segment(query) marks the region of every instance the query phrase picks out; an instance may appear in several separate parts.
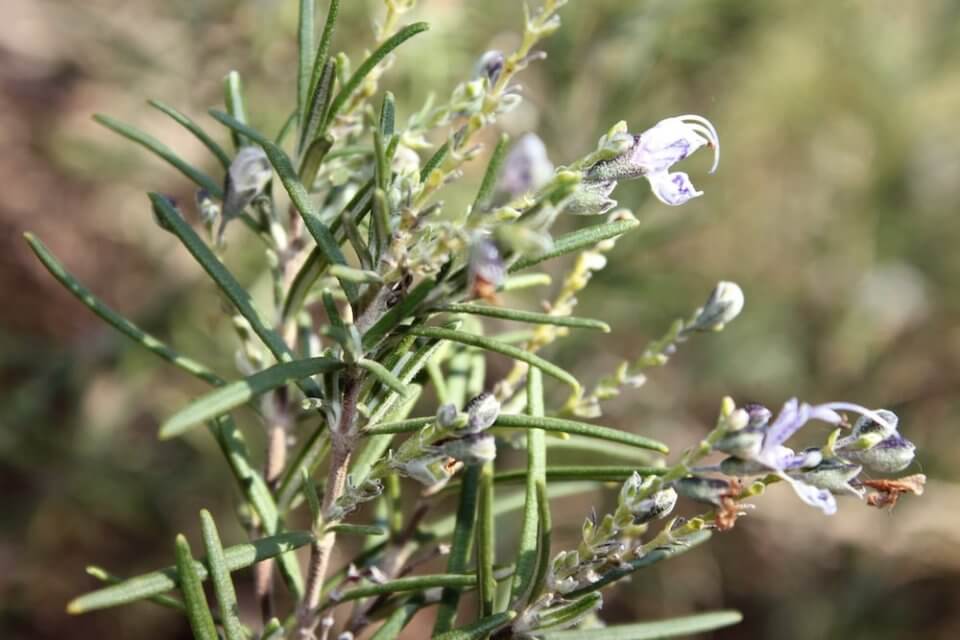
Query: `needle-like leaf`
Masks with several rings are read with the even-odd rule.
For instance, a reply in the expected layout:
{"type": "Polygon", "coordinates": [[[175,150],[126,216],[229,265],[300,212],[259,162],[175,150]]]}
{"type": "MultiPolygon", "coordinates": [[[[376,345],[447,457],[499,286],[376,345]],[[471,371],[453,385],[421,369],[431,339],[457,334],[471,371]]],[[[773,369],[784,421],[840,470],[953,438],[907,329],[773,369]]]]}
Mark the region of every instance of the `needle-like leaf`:
{"type": "MultiPolygon", "coordinates": [[[[177,588],[179,581],[176,567],[169,567],[125,580],[118,584],[109,586],[89,593],[72,600],[67,607],[67,613],[77,614],[120,605],[152,597],[177,588]]],[[[296,549],[314,541],[314,537],[310,532],[300,531],[292,531],[229,547],[224,550],[224,558],[227,569],[232,572],[248,567],[256,563],[296,549]]],[[[205,580],[208,575],[207,567],[198,562],[194,562],[200,580],[205,580]]]]}
{"type": "Polygon", "coordinates": [[[202,585],[202,581],[192,556],[189,544],[183,535],[178,535],[176,539],[176,563],[179,586],[183,596],[188,618],[195,640],[219,640],[211,612],[202,585]]]}
{"type": "Polygon", "coordinates": [[[189,131],[217,157],[224,169],[228,169],[231,162],[231,158],[221,146],[194,121],[178,110],[160,101],[154,100],[148,100],[148,104],[166,114],[179,124],[189,131]]]}
{"type": "Polygon", "coordinates": [[[543,640],[656,640],[701,633],[739,623],[743,617],[738,611],[718,611],[659,621],[613,626],[601,629],[571,630],[546,632],[542,634],[543,640]]]}
{"type": "Polygon", "coordinates": [[[581,435],[610,441],[669,454],[669,448],[664,444],[655,440],[627,432],[577,421],[546,417],[534,417],[522,415],[500,415],[493,426],[516,428],[538,428],[547,431],[581,435]]]}
{"type": "Polygon", "coordinates": [[[561,236],[555,239],[550,249],[541,253],[522,257],[510,266],[508,270],[511,273],[533,266],[547,260],[591,247],[604,240],[617,237],[637,227],[640,223],[635,219],[626,219],[587,227],[561,236]]]}
{"type": "Polygon", "coordinates": [[[529,323],[599,330],[605,333],[610,333],[610,327],[607,323],[594,319],[569,316],[560,316],[473,303],[449,303],[436,306],[433,310],[454,313],[462,313],[529,323]]]}
{"type": "Polygon", "coordinates": [[[226,413],[237,407],[266,392],[291,382],[298,381],[313,375],[329,373],[344,367],[343,362],[331,358],[317,357],[278,364],[245,378],[219,388],[198,399],[166,420],[161,426],[159,434],[161,439],[168,439],[180,435],[193,426],[226,413]]]}
{"type": "Polygon", "coordinates": [[[221,626],[224,632],[225,640],[245,640],[243,628],[239,618],[239,610],[236,594],[224,556],[224,552],[216,525],[210,513],[206,510],[201,510],[201,524],[204,546],[207,556],[207,562],[221,619],[221,626]]]}

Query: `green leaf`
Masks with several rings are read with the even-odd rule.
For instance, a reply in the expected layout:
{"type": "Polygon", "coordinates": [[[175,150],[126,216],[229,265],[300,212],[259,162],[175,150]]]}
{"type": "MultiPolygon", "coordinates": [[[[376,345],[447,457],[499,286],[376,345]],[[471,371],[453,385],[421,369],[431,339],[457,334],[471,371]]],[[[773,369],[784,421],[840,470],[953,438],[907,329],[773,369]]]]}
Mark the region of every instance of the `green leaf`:
{"type": "MultiPolygon", "coordinates": [[[[294,278],[284,303],[282,316],[285,322],[294,317],[300,310],[311,288],[329,264],[324,253],[316,246],[308,256],[294,278]]],[[[344,208],[345,212],[335,218],[330,227],[331,232],[336,233],[340,231],[339,235],[335,235],[338,242],[343,236],[343,231],[339,229],[342,223],[343,215],[349,215],[356,222],[361,219],[371,205],[371,198],[373,183],[372,178],[359,190],[344,208]]]]}
{"type": "Polygon", "coordinates": [[[221,146],[200,127],[197,123],[181,112],[171,106],[156,100],[148,100],[148,104],[166,114],[179,124],[189,131],[217,157],[224,169],[228,169],[231,163],[231,158],[221,146]]]}
{"type": "MultiPolygon", "coordinates": [[[[469,465],[463,475],[462,488],[460,492],[455,525],[447,566],[447,572],[457,574],[466,572],[472,549],[477,508],[477,499],[481,469],[479,465],[469,465]]],[[[448,588],[443,591],[433,631],[434,635],[448,631],[452,628],[455,621],[461,590],[448,588]]]]}
{"type": "MultiPolygon", "coordinates": [[[[241,132],[263,148],[309,232],[330,264],[347,264],[338,244],[325,224],[321,221],[318,209],[312,200],[307,189],[299,179],[289,158],[283,150],[261,134],[228,115],[215,110],[210,110],[212,117],[234,130],[241,132]]],[[[342,281],[341,285],[351,300],[356,298],[357,292],[352,283],[342,281]]]]}
{"type": "Polygon", "coordinates": [[[388,139],[394,134],[396,118],[396,104],[394,95],[389,91],[385,93],[378,122],[378,128],[384,139],[388,139]]]}
{"type": "Polygon", "coordinates": [[[436,168],[442,163],[449,151],[449,142],[445,142],[426,162],[422,168],[419,176],[421,182],[425,181],[436,168]]]}
{"type": "Polygon", "coordinates": [[[547,260],[591,247],[604,240],[616,237],[637,227],[640,223],[634,219],[629,219],[590,226],[561,236],[555,239],[551,249],[543,253],[522,257],[509,267],[508,271],[512,273],[535,265],[547,260]]]}
{"type": "Polygon", "coordinates": [[[473,303],[450,303],[436,306],[433,310],[454,313],[462,313],[529,323],[600,330],[605,333],[609,333],[611,329],[607,323],[593,319],[570,316],[559,316],[542,313],[532,312],[473,303]]]}
{"type": "Polygon", "coordinates": [[[510,611],[504,612],[484,617],[477,621],[469,625],[433,637],[433,640],[482,640],[486,638],[495,631],[503,627],[516,618],[516,612],[510,611]]]}
{"type": "Polygon", "coordinates": [[[315,24],[315,0],[300,0],[299,4],[298,25],[298,62],[297,85],[298,106],[300,117],[304,118],[307,111],[307,104],[309,96],[312,73],[315,60],[314,38],[315,24]]]}
{"type": "Polygon", "coordinates": [[[428,30],[429,26],[426,22],[418,22],[407,26],[400,30],[384,42],[363,62],[346,82],[332,102],[325,121],[324,130],[339,113],[351,96],[360,86],[368,74],[388,55],[402,43],[421,32],[428,30]]]}
{"type": "Polygon", "coordinates": [[[403,420],[371,424],[365,427],[361,431],[361,436],[369,436],[387,434],[407,433],[414,431],[418,431],[425,426],[436,421],[436,416],[427,416],[425,417],[411,418],[403,420]]]}
{"type": "MultiPolygon", "coordinates": [[[[110,584],[118,584],[124,581],[123,579],[108,572],[103,568],[96,566],[88,566],[86,569],[87,574],[103,582],[110,584]]],[[[153,603],[163,607],[185,612],[186,608],[182,601],[174,597],[163,595],[158,595],[146,599],[153,603]]]]}
{"type": "Polygon", "coordinates": [[[228,412],[237,407],[266,392],[291,382],[298,381],[313,375],[332,372],[343,367],[343,363],[331,358],[317,357],[278,364],[245,378],[219,388],[198,399],[166,420],[160,428],[160,439],[167,439],[180,435],[193,426],[228,412]]]}
{"type": "Polygon", "coordinates": [[[509,140],[509,134],[502,133],[492,153],[483,177],[480,187],[476,196],[470,212],[471,217],[476,215],[483,211],[489,204],[502,165],[506,155],[507,147],[509,140]]]}
{"type": "Polygon", "coordinates": [[[188,618],[195,640],[219,640],[211,612],[204,593],[201,579],[197,570],[197,566],[192,556],[189,544],[183,534],[178,534],[176,541],[176,565],[180,589],[183,595],[188,618]]]}
{"type": "Polygon", "coordinates": [[[397,606],[381,626],[369,640],[395,640],[403,629],[410,621],[419,610],[425,606],[424,599],[418,595],[397,606]]]}
{"type": "MultiPolygon", "coordinates": [[[[67,607],[67,613],[78,614],[100,609],[121,605],[159,595],[178,587],[179,581],[176,567],[169,567],[125,580],[121,583],[91,592],[72,600],[67,607]]],[[[292,531],[229,547],[224,550],[225,565],[230,572],[236,571],[311,543],[315,538],[310,532],[300,531],[292,531]]],[[[208,575],[207,568],[201,563],[193,562],[200,580],[205,580],[208,575]]]]}
{"type": "MultiPolygon", "coordinates": [[[[216,525],[210,513],[206,510],[201,510],[201,517],[202,534],[212,583],[214,588],[214,592],[221,615],[221,626],[224,632],[225,640],[246,640],[239,617],[239,609],[236,594],[224,556],[224,552],[216,525]]],[[[194,568],[191,562],[190,567],[194,568]]]]}
{"type": "Polygon", "coordinates": [[[575,434],[596,438],[640,448],[653,450],[665,454],[669,452],[669,448],[665,444],[649,438],[614,429],[577,421],[546,417],[535,417],[520,415],[500,415],[493,425],[498,427],[521,428],[536,428],[548,431],[575,434]]]}
{"type": "Polygon", "coordinates": [[[547,630],[551,628],[561,629],[571,626],[602,605],[602,595],[594,591],[575,600],[547,609],[538,615],[535,633],[540,636],[541,630],[547,630]]]}
{"type": "Polygon", "coordinates": [[[651,640],[681,636],[709,631],[739,623],[743,617],[738,611],[718,611],[660,621],[613,626],[601,629],[573,630],[547,632],[542,635],[543,640],[651,640]]]}
{"type": "Polygon", "coordinates": [[[385,528],[375,525],[364,525],[339,523],[341,524],[335,524],[327,528],[327,530],[342,534],[365,536],[383,536],[389,532],[385,528]]]}
{"type": "Polygon", "coordinates": [[[381,595],[413,591],[418,592],[437,587],[449,587],[464,588],[476,585],[476,576],[472,574],[453,575],[449,574],[439,574],[435,575],[424,575],[392,579],[381,584],[372,584],[360,586],[339,593],[335,601],[337,603],[381,595]]]}
{"type": "MultiPolygon", "coordinates": [[[[662,475],[666,472],[666,468],[650,467],[596,465],[592,466],[556,465],[546,466],[545,475],[546,479],[551,482],[590,480],[604,482],[623,482],[635,472],[643,476],[650,475],[662,475]]],[[[508,483],[526,480],[526,471],[521,469],[502,472],[495,474],[495,483],[508,483]]]]}
{"type": "Polygon", "coordinates": [[[25,233],[24,237],[32,250],[44,266],[65,288],[94,313],[121,333],[138,343],[151,352],[192,375],[212,385],[220,385],[226,382],[204,365],[178,353],[160,340],[142,330],[131,321],[117,313],[101,301],[90,291],[78,282],[50,252],[46,246],[31,233],[25,233]]]}
{"type": "MultiPolygon", "coordinates": [[[[167,225],[224,293],[227,298],[239,312],[250,324],[252,329],[280,362],[288,362],[294,359],[293,354],[280,336],[266,325],[260,314],[255,308],[249,292],[241,286],[210,249],[163,196],[152,193],[149,196],[156,213],[167,225]]],[[[307,380],[299,383],[302,389],[309,395],[316,395],[319,391],[311,381],[307,380]]]]}
{"type": "Polygon", "coordinates": [[[563,382],[575,389],[581,388],[578,382],[570,373],[548,361],[534,354],[514,346],[486,337],[455,330],[432,326],[430,327],[412,327],[407,331],[412,335],[456,342],[498,353],[526,363],[563,382]]]}
{"type": "Polygon", "coordinates": [[[497,584],[494,574],[495,548],[494,486],[493,482],[494,468],[492,462],[487,462],[482,465],[479,481],[479,487],[477,542],[476,575],[479,588],[479,606],[481,616],[489,616],[493,613],[497,584]]]}
{"type": "Polygon", "coordinates": [[[586,586],[568,593],[566,597],[573,598],[597,590],[638,570],[685,553],[705,542],[711,537],[711,531],[701,530],[683,538],[683,542],[679,541],[672,546],[659,548],[652,551],[637,559],[624,563],[616,568],[609,571],[603,575],[596,581],[586,586]]]}
{"type": "MultiPolygon", "coordinates": [[[[307,108],[309,115],[301,119],[301,150],[306,141],[312,138],[319,125],[324,121],[324,116],[330,100],[332,84],[336,76],[335,72],[330,76],[329,85],[322,91],[325,95],[322,101],[315,100],[318,93],[318,88],[323,82],[323,77],[327,70],[327,65],[336,64],[336,59],[329,59],[329,50],[339,10],[340,0],[331,0],[320,41],[314,54],[308,93],[310,102],[307,108]]],[[[335,71],[335,67],[331,67],[331,71],[335,71]]]]}
{"type": "Polygon", "coordinates": [[[299,470],[304,468],[311,474],[318,465],[320,461],[326,457],[330,449],[329,433],[325,424],[321,424],[314,431],[288,466],[287,471],[280,483],[280,487],[277,492],[277,508],[285,514],[302,485],[302,477],[299,470]]]}
{"type": "Polygon", "coordinates": [[[369,372],[375,377],[384,385],[402,396],[407,396],[407,387],[402,381],[391,373],[388,369],[378,362],[364,358],[358,361],[358,365],[369,372]]]}
{"type": "Polygon", "coordinates": [[[305,185],[312,186],[322,159],[333,145],[334,139],[332,135],[328,133],[317,135],[317,131],[323,120],[332,95],[333,84],[336,76],[337,66],[336,60],[329,60],[323,65],[319,81],[313,88],[310,95],[304,122],[301,126],[301,133],[297,143],[301,153],[299,176],[305,185]],[[316,145],[322,141],[321,146],[316,145]]]}
{"type": "MultiPolygon", "coordinates": [[[[540,520],[539,489],[541,485],[545,486],[546,452],[545,435],[543,429],[529,429],[527,436],[527,466],[525,500],[517,553],[515,562],[516,568],[512,581],[510,598],[511,606],[518,607],[526,600],[532,600],[534,596],[533,590],[538,568],[541,524],[540,520]]],[[[542,417],[544,413],[542,374],[538,369],[530,369],[527,379],[527,392],[528,412],[531,417],[542,417]]],[[[549,546],[549,528],[545,532],[546,542],[549,546]]]]}
{"type": "MultiPolygon", "coordinates": [[[[243,95],[241,78],[237,71],[232,70],[224,77],[224,100],[226,111],[230,117],[239,123],[245,124],[247,121],[243,95]]],[[[235,149],[239,150],[243,146],[250,143],[239,129],[232,129],[231,134],[235,149]]]]}
{"type": "Polygon", "coordinates": [[[92,118],[100,124],[128,139],[146,148],[167,162],[200,187],[207,190],[211,195],[217,198],[223,198],[222,188],[214,179],[182,159],[163,143],[149,135],[133,127],[106,115],[97,114],[92,118]]]}

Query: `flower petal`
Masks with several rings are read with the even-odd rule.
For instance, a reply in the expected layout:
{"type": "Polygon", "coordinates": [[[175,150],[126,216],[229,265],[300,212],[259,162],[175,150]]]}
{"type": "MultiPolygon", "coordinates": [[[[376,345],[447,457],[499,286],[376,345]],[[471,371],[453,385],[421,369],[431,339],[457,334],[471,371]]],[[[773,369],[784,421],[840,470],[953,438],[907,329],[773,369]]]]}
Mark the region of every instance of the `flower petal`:
{"type": "Polygon", "coordinates": [[[646,175],[653,193],[661,202],[671,206],[679,206],[696,197],[702,196],[704,192],[696,190],[687,173],[681,172],[670,173],[660,172],[646,175]]]}

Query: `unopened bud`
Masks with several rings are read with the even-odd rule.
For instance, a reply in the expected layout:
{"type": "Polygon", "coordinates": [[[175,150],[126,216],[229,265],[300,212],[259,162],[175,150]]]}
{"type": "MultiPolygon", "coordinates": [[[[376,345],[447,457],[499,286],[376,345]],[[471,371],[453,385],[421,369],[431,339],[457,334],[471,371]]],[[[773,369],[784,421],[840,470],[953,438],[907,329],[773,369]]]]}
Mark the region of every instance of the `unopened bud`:
{"type": "Polygon", "coordinates": [[[790,476],[814,487],[827,490],[833,493],[851,493],[859,496],[861,492],[853,488],[850,483],[862,470],[862,466],[846,462],[839,459],[829,459],[824,461],[812,468],[787,472],[790,476]]]}
{"type": "Polygon", "coordinates": [[[545,185],[554,176],[554,166],[548,157],[546,147],[542,140],[535,133],[527,133],[516,142],[510,150],[505,159],[496,187],[497,191],[507,194],[511,199],[539,189],[545,185]]]}
{"type": "Polygon", "coordinates": [[[911,464],[915,456],[915,445],[898,434],[894,434],[870,448],[861,450],[846,450],[841,453],[844,457],[867,466],[871,470],[883,473],[892,473],[901,471],[911,464]]]}
{"type": "Polygon", "coordinates": [[[737,481],[729,479],[709,478],[691,476],[676,481],[673,486],[679,494],[690,499],[719,506],[721,505],[724,499],[736,494],[737,481]]]}
{"type": "Polygon", "coordinates": [[[896,433],[899,420],[897,414],[885,409],[878,409],[873,411],[888,424],[882,424],[866,415],[862,415],[855,423],[852,432],[853,437],[859,437],[868,434],[880,434],[882,440],[896,433]]]}
{"type": "Polygon", "coordinates": [[[465,408],[467,415],[467,430],[472,433],[477,433],[486,429],[493,425],[499,415],[501,404],[491,392],[483,392],[468,402],[465,408]]]}
{"type": "Polygon", "coordinates": [[[437,411],[436,420],[439,427],[443,429],[448,429],[455,426],[459,414],[455,405],[448,403],[440,406],[437,411]]]}
{"type": "Polygon", "coordinates": [[[711,293],[703,308],[699,311],[690,328],[699,331],[718,331],[740,314],[744,305],[744,295],[742,290],[735,282],[720,281],[711,293]]]}
{"type": "Polygon", "coordinates": [[[672,488],[667,488],[656,493],[650,498],[639,501],[631,510],[633,514],[634,518],[633,524],[643,524],[651,521],[655,519],[661,519],[669,515],[675,506],[677,499],[677,492],[672,488]]]}
{"type": "Polygon", "coordinates": [[[444,454],[468,465],[480,464],[492,461],[496,458],[496,447],[495,438],[488,434],[472,434],[449,441],[440,446],[444,454]]]}
{"type": "Polygon", "coordinates": [[[246,146],[241,148],[231,163],[227,173],[223,211],[224,221],[241,213],[263,190],[272,177],[273,173],[270,163],[262,148],[255,146],[246,146]]]}
{"type": "Polygon", "coordinates": [[[474,77],[486,78],[489,86],[495,85],[502,71],[505,60],[504,54],[497,50],[489,50],[480,57],[476,64],[474,72],[474,77]]]}

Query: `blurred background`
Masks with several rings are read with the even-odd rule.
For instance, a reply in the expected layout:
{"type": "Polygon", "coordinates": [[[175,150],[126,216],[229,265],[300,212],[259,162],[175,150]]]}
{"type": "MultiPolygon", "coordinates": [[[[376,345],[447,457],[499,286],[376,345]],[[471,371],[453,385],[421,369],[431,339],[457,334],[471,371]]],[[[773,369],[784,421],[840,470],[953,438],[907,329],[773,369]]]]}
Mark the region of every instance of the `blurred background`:
{"type": "MultiPolygon", "coordinates": [[[[641,229],[622,239],[580,302],[584,314],[609,320],[616,330],[602,338],[574,336],[548,353],[587,381],[603,375],[700,304],[718,279],[735,280],[747,294],[746,311],[725,332],[692,340],[642,388],[606,406],[603,422],[662,439],[681,450],[710,428],[723,394],[776,407],[793,395],[809,401],[848,400],[895,410],[920,455],[911,471],[929,475],[926,496],[903,499],[892,514],[841,498],[839,515],[827,519],[775,486],[735,529],[608,592],[602,616],[613,623],[723,608],[743,610],[745,622],[710,638],[950,639],[960,637],[960,457],[960,222],[960,3],[949,0],[800,3],[789,0],[574,0],[562,12],[564,27],[544,45],[549,57],[521,76],[529,101],[501,123],[509,133],[539,132],[557,165],[583,156],[618,119],[638,133],[669,114],[701,113],[717,125],[724,149],[720,170],[711,176],[706,152],[683,167],[706,195],[677,210],[656,202],[643,181],[622,184],[614,196],[641,218],[641,229]]],[[[189,637],[181,616],[146,603],[69,619],[65,601],[96,585],[82,570],[93,562],[126,576],[170,563],[176,531],[198,537],[197,510],[206,506],[220,516],[226,542],[242,540],[226,468],[206,432],[162,445],[155,438],[157,423],[201,388],[113,333],[58,286],[29,252],[20,234],[34,231],[82,282],[139,324],[234,377],[231,336],[211,287],[175,240],[155,227],[143,191],[156,189],[191,202],[192,186],[169,166],[90,121],[101,111],[146,129],[193,163],[215,171],[214,161],[190,135],[144,102],[158,97],[228,138],[204,112],[220,102],[220,80],[233,67],[244,75],[250,120],[260,129],[277,131],[294,96],[296,3],[292,0],[5,0],[0,38],[0,474],[0,630],[5,638],[189,637]]],[[[405,45],[382,86],[398,93],[401,118],[418,108],[429,90],[444,98],[486,49],[513,47],[523,19],[517,0],[423,0],[409,19],[427,19],[433,28],[405,45]]],[[[368,0],[345,2],[334,44],[358,59],[383,5],[368,0]]],[[[614,492],[554,503],[559,543],[572,538],[591,505],[608,504],[614,492]]],[[[263,265],[235,231],[228,263],[249,283],[261,278],[263,265]]],[[[467,189],[475,186],[479,165],[468,170],[467,189]]],[[[248,575],[240,599],[253,605],[248,575]]]]}

